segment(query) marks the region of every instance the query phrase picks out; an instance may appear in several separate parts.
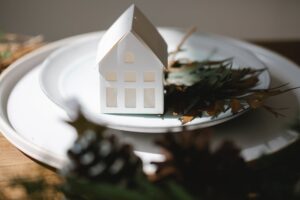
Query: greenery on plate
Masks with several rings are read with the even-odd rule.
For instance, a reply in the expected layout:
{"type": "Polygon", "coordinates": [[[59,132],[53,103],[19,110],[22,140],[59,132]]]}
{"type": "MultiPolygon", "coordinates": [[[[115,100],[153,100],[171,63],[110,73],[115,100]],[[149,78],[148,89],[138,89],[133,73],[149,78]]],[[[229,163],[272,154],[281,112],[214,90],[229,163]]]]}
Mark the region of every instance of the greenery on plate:
{"type": "Polygon", "coordinates": [[[296,88],[284,89],[284,85],[273,88],[265,89],[253,89],[259,84],[259,75],[267,69],[256,69],[249,66],[240,66],[240,68],[233,68],[234,57],[222,60],[214,60],[208,59],[203,61],[191,60],[187,58],[183,59],[176,59],[176,55],[184,50],[181,46],[196,29],[191,29],[183,38],[175,50],[176,51],[170,53],[170,62],[165,74],[165,114],[171,111],[174,116],[178,116],[180,121],[185,124],[197,117],[210,116],[215,119],[219,114],[230,110],[234,115],[247,109],[252,109],[263,108],[278,116],[282,115],[264,102],[269,98],[286,92],[296,88]]]}

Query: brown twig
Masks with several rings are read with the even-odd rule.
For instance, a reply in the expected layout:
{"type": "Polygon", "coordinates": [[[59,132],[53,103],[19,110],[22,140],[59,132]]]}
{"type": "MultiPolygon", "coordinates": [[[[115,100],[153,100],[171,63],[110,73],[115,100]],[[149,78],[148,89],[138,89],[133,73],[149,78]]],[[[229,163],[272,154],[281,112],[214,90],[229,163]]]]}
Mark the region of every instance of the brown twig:
{"type": "Polygon", "coordinates": [[[175,62],[177,60],[175,60],[177,53],[181,51],[181,48],[188,38],[195,32],[196,32],[197,28],[194,26],[190,28],[183,37],[177,46],[175,50],[169,53],[169,54],[171,58],[170,57],[170,62],[168,68],[172,66],[175,62]]]}

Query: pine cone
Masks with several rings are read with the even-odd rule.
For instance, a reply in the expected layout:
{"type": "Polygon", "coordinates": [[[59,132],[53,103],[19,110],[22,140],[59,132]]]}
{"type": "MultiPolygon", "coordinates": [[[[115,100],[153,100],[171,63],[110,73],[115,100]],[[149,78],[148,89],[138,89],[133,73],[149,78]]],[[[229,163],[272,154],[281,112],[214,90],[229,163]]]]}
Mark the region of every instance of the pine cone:
{"type": "Polygon", "coordinates": [[[159,146],[161,146],[166,157],[165,162],[158,162],[152,163],[157,166],[156,174],[152,177],[154,182],[159,183],[168,180],[175,180],[198,198],[211,199],[247,199],[249,190],[250,172],[245,162],[239,155],[240,151],[232,142],[225,142],[214,152],[210,151],[209,138],[210,140],[209,134],[183,131],[181,134],[168,134],[160,140],[156,141],[159,146]]]}
{"type": "Polygon", "coordinates": [[[90,122],[81,114],[76,121],[69,123],[76,128],[79,136],[73,145],[67,152],[70,162],[70,163],[66,170],[68,175],[73,175],[90,180],[100,182],[114,184],[119,184],[123,186],[133,187],[135,179],[138,175],[142,175],[142,162],[139,157],[136,156],[131,146],[126,144],[121,144],[114,135],[112,135],[105,133],[104,128],[90,122]]]}

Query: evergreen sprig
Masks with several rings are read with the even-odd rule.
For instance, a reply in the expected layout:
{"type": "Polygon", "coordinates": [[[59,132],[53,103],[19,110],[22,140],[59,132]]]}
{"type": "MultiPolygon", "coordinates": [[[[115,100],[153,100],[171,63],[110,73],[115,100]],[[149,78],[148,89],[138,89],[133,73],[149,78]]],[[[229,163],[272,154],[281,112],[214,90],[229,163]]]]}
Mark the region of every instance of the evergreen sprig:
{"type": "Polygon", "coordinates": [[[207,59],[203,61],[184,59],[176,59],[176,54],[183,51],[182,46],[187,39],[195,30],[191,29],[183,38],[174,52],[171,52],[169,65],[165,73],[165,115],[171,113],[175,116],[177,116],[183,125],[198,117],[208,116],[214,118],[218,117],[220,114],[229,110],[234,114],[250,109],[263,108],[276,116],[283,116],[276,109],[269,106],[264,102],[269,98],[297,88],[283,88],[286,84],[278,87],[266,89],[253,89],[259,84],[259,75],[268,69],[255,69],[248,66],[241,66],[238,68],[233,68],[234,58],[229,58],[222,60],[213,60],[207,59]]]}
{"type": "MultiPolygon", "coordinates": [[[[215,150],[210,149],[211,132],[196,131],[190,132],[185,131],[177,134],[169,133],[155,142],[160,147],[166,159],[161,162],[154,162],[157,166],[157,170],[155,174],[133,173],[130,178],[136,183],[134,187],[128,187],[123,184],[117,184],[115,181],[115,175],[108,173],[105,179],[95,179],[84,176],[77,176],[76,171],[69,173],[64,172],[62,175],[62,181],[50,184],[47,181],[42,175],[38,180],[19,179],[13,180],[13,187],[23,187],[26,195],[23,199],[61,199],[65,198],[69,199],[88,200],[98,199],[111,200],[138,200],[142,199],[149,200],[155,199],[160,200],[239,200],[247,199],[250,200],[295,200],[300,199],[300,164],[299,160],[300,146],[300,140],[296,140],[293,144],[283,150],[273,154],[264,156],[252,162],[245,162],[239,153],[239,148],[232,142],[226,141],[215,150]]],[[[90,132],[96,132],[101,136],[96,138],[99,143],[106,141],[107,137],[103,137],[106,129],[89,121],[84,117],[79,115],[78,119],[71,123],[75,128],[81,132],[79,138],[90,137],[90,132]]],[[[94,158],[100,162],[108,162],[103,160],[102,156],[94,158]]],[[[299,127],[300,121],[298,120],[292,127],[299,127]]],[[[87,146],[95,143],[86,141],[87,146]]],[[[4,194],[0,193],[0,197],[5,198],[4,194]]],[[[121,156],[116,152],[115,157],[121,156]]],[[[136,170],[135,166],[130,170],[136,170]]],[[[76,140],[74,145],[78,144],[76,140]]]]}

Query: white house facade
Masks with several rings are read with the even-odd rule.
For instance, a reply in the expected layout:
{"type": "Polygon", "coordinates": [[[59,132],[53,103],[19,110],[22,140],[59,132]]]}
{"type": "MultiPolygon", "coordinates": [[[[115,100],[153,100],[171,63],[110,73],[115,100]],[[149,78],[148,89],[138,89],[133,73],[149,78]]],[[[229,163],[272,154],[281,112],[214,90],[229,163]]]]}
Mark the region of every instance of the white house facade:
{"type": "Polygon", "coordinates": [[[164,98],[163,75],[163,70],[167,63],[167,45],[155,28],[135,6],[131,6],[112,26],[103,37],[99,44],[98,53],[98,58],[100,77],[100,85],[101,113],[143,114],[162,114],[164,110],[164,98]]]}

